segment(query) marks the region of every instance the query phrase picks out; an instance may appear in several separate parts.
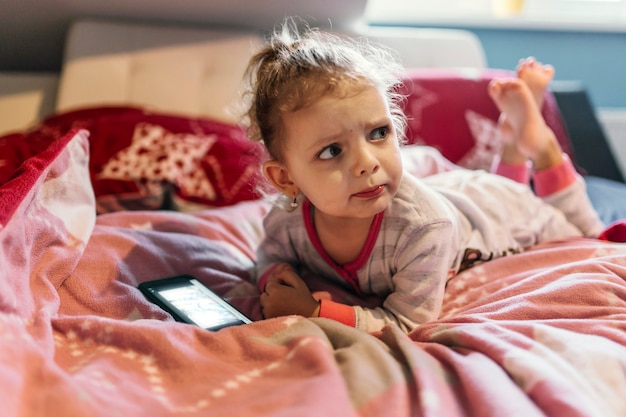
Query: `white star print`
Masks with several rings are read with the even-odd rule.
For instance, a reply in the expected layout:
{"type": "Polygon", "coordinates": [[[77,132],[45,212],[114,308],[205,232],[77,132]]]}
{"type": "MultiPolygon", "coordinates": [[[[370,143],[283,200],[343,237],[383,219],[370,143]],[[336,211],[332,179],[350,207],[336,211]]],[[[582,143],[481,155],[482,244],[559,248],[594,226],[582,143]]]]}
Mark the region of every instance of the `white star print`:
{"type": "Polygon", "coordinates": [[[144,223],[140,223],[142,224],[136,223],[131,223],[130,226],[132,229],[139,230],[152,230],[153,228],[153,226],[151,222],[148,222],[144,223]]]}
{"type": "Polygon", "coordinates": [[[465,117],[475,142],[475,146],[458,161],[457,164],[469,169],[483,169],[488,171],[490,169],[494,156],[500,153],[502,145],[500,133],[496,122],[489,118],[470,110],[466,110],[465,117]]]}
{"type": "Polygon", "coordinates": [[[140,122],[135,128],[131,145],[117,153],[105,166],[100,174],[100,178],[105,178],[125,180],[168,181],[179,186],[184,194],[211,199],[215,199],[215,191],[205,174],[200,164],[201,159],[205,156],[217,139],[216,135],[201,136],[183,133],[178,134],[172,133],[160,126],[140,122]]]}

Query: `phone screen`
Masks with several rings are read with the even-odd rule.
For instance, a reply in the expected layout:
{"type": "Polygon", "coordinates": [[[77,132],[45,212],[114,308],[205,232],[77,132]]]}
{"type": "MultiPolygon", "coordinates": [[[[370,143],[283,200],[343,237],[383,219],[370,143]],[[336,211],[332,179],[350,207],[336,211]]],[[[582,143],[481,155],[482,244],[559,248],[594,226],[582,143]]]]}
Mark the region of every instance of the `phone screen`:
{"type": "Polygon", "coordinates": [[[172,314],[177,320],[191,323],[208,330],[216,330],[229,326],[250,323],[249,319],[208,288],[194,278],[182,277],[173,278],[140,284],[140,289],[154,301],[172,314]]]}

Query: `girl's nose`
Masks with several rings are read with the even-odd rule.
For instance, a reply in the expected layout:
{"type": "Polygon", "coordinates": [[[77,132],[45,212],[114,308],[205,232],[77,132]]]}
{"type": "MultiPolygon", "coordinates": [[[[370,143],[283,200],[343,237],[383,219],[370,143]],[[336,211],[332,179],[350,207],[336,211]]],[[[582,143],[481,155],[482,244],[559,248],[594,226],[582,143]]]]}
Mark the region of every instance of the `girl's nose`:
{"type": "Polygon", "coordinates": [[[378,171],[380,167],[378,160],[374,154],[369,150],[367,145],[363,145],[365,146],[360,146],[357,152],[353,171],[356,176],[370,175],[378,171]]]}

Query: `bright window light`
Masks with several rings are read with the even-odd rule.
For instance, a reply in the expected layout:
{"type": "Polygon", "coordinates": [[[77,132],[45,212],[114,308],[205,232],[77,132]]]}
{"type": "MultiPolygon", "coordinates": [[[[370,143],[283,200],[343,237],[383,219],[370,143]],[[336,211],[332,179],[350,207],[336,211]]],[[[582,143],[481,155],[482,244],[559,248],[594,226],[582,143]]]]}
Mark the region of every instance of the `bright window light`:
{"type": "Polygon", "coordinates": [[[368,22],[374,24],[445,24],[488,25],[521,24],[545,26],[564,24],[574,28],[578,25],[583,26],[594,26],[599,29],[626,31],[626,0],[436,0],[368,0],[365,16],[368,22]],[[602,23],[612,25],[603,27],[602,23]]]}

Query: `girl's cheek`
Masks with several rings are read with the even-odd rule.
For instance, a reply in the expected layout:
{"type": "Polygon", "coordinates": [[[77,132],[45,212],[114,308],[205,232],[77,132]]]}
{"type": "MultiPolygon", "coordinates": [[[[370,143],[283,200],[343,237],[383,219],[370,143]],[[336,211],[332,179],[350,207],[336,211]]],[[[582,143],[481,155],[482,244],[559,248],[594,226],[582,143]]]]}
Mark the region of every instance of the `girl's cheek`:
{"type": "Polygon", "coordinates": [[[328,180],[333,183],[339,183],[343,180],[344,176],[340,171],[334,171],[328,176],[328,180]]]}

